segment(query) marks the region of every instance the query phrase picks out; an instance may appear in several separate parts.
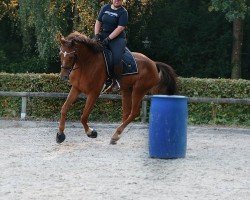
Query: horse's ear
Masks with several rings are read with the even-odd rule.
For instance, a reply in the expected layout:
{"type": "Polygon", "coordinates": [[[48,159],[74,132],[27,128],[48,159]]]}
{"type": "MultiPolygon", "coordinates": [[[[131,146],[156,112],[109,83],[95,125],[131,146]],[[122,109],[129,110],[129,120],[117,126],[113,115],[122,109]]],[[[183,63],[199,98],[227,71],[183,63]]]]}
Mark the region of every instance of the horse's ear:
{"type": "Polygon", "coordinates": [[[58,42],[62,43],[62,38],[64,38],[62,34],[59,32],[57,33],[55,38],[58,43],[60,43],[58,42]]]}
{"type": "Polygon", "coordinates": [[[64,37],[63,36],[60,38],[60,42],[62,45],[65,44],[66,41],[64,37]]]}

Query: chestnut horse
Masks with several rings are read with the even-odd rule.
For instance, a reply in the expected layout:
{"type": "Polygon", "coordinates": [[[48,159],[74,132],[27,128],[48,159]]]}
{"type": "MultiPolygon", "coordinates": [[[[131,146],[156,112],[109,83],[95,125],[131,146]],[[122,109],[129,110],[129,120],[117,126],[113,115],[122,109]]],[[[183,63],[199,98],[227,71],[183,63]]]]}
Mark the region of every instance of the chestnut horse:
{"type": "MultiPolygon", "coordinates": [[[[59,132],[57,133],[56,140],[59,143],[63,142],[65,138],[64,130],[65,128],[66,114],[70,107],[75,101],[80,93],[84,93],[87,97],[85,106],[81,118],[81,122],[88,137],[95,138],[97,137],[97,132],[88,126],[88,118],[94,105],[102,90],[104,84],[108,76],[107,75],[103,53],[103,48],[100,43],[78,32],[74,32],[64,38],[62,35],[60,38],[61,47],[60,48],[61,70],[60,75],[62,79],[69,79],[70,83],[72,86],[66,100],[61,109],[61,116],[59,124],[59,132]]],[[[138,74],[122,76],[120,83],[122,98],[122,122],[111,138],[110,144],[116,144],[120,138],[123,131],[129,123],[133,121],[140,113],[140,105],[143,98],[147,93],[156,94],[174,94],[176,91],[176,75],[173,69],[169,66],[163,63],[153,61],[141,53],[132,53],[137,63],[138,69],[138,74]]]]}

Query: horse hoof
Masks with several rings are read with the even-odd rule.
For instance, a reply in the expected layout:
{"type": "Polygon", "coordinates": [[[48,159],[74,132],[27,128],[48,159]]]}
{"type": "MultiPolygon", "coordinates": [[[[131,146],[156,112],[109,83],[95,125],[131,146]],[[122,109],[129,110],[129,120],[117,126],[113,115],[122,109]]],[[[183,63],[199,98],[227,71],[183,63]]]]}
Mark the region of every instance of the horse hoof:
{"type": "Polygon", "coordinates": [[[87,136],[91,138],[96,138],[98,134],[97,135],[97,131],[93,130],[90,135],[89,133],[87,136]]]}
{"type": "Polygon", "coordinates": [[[65,139],[66,137],[64,133],[57,133],[56,137],[56,141],[58,144],[62,143],[65,139]]]}
{"type": "Polygon", "coordinates": [[[111,139],[110,142],[111,145],[116,145],[117,144],[117,140],[113,139],[111,139]]]}

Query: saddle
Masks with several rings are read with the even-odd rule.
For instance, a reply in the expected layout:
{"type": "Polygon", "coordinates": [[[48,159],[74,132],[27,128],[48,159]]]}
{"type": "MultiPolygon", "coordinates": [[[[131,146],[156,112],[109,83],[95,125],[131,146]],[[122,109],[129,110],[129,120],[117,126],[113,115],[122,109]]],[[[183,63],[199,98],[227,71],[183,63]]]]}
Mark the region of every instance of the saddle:
{"type": "MultiPolygon", "coordinates": [[[[134,57],[129,49],[126,46],[124,53],[122,57],[122,61],[123,69],[122,74],[123,76],[127,75],[136,74],[138,73],[138,69],[137,64],[134,57]]],[[[106,70],[109,77],[113,77],[114,73],[114,69],[113,60],[112,52],[109,49],[105,48],[103,52],[104,57],[106,65],[106,70]]]]}

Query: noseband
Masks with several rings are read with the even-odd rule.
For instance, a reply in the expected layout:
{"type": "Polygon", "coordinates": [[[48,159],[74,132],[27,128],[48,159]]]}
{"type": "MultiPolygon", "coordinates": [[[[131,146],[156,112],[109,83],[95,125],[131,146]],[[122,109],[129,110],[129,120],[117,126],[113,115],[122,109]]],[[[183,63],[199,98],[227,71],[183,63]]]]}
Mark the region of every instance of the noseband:
{"type": "Polygon", "coordinates": [[[64,57],[64,59],[67,55],[74,54],[74,59],[72,67],[66,67],[61,65],[61,68],[69,70],[71,72],[73,70],[75,70],[79,68],[80,67],[74,68],[73,68],[77,60],[77,56],[76,53],[75,55],[76,51],[66,52],[68,51],[62,51],[61,47],[60,50],[60,55],[62,53],[64,57]]]}

